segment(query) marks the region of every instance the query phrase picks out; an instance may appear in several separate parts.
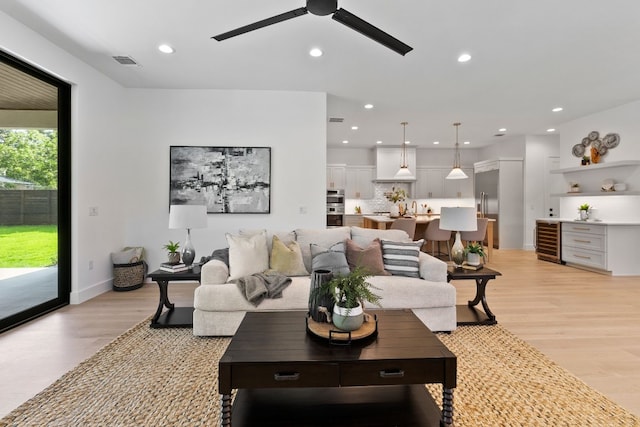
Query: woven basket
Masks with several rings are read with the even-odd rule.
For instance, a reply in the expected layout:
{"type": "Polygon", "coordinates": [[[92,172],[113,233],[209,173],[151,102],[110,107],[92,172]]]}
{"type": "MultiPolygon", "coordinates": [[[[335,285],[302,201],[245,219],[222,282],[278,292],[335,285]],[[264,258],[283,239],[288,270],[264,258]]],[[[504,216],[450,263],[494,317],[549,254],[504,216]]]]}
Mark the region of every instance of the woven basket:
{"type": "Polygon", "coordinates": [[[139,262],[127,264],[113,264],[114,273],[113,284],[113,291],[128,291],[140,288],[144,283],[147,271],[147,265],[145,261],[139,261],[139,262]]]}

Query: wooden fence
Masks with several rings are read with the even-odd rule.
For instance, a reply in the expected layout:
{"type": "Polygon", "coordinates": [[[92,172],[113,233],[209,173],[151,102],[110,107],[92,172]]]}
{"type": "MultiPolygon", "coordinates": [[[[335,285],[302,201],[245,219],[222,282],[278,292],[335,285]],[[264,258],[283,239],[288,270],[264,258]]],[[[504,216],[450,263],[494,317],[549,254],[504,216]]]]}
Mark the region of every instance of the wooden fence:
{"type": "Polygon", "coordinates": [[[57,224],[58,220],[57,214],[58,194],[57,190],[0,190],[0,225],[40,225],[57,224]]]}

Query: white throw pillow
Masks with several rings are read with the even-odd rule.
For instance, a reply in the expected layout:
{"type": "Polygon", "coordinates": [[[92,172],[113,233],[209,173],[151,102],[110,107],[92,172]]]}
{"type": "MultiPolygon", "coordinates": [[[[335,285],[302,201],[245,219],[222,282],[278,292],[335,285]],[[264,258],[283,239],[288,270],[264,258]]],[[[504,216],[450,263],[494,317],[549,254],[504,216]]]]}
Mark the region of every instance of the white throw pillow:
{"type": "Polygon", "coordinates": [[[226,238],[229,246],[229,280],[232,280],[263,272],[269,268],[269,256],[267,247],[266,230],[249,236],[226,234],[226,238]]]}
{"type": "Polygon", "coordinates": [[[395,229],[384,230],[382,229],[370,229],[353,226],[351,229],[351,239],[359,246],[364,248],[370,245],[376,238],[382,240],[387,240],[399,242],[410,242],[414,240],[403,230],[395,229]]]}

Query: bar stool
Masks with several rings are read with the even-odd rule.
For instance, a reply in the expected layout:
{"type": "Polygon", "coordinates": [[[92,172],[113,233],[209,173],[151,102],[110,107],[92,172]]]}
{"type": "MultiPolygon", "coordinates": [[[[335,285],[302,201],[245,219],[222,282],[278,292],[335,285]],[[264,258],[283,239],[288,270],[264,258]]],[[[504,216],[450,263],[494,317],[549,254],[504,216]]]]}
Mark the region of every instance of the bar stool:
{"type": "Polygon", "coordinates": [[[438,257],[442,254],[440,251],[440,243],[445,241],[447,245],[447,255],[451,261],[451,252],[450,248],[451,230],[443,230],[439,228],[440,219],[437,218],[430,221],[425,231],[424,237],[426,241],[431,241],[432,245],[432,255],[436,258],[435,249],[435,244],[437,241],[438,247],[438,257]]]}
{"type": "Polygon", "coordinates": [[[397,229],[404,230],[409,236],[412,241],[414,238],[416,226],[416,218],[398,218],[393,221],[389,229],[397,229]]]}

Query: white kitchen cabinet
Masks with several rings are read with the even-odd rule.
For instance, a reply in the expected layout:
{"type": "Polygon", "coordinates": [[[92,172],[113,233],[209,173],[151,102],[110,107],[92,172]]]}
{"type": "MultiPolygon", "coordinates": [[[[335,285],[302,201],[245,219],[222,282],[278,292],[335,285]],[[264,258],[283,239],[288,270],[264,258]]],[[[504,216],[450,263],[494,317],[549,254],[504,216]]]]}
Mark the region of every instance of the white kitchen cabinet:
{"type": "Polygon", "coordinates": [[[568,222],[563,224],[562,231],[562,260],[566,262],[604,270],[607,270],[607,227],[603,225],[571,223],[568,222]]]}
{"type": "Polygon", "coordinates": [[[451,170],[445,170],[443,174],[444,189],[443,192],[445,198],[474,198],[474,170],[462,168],[463,172],[469,177],[467,179],[451,180],[446,179],[446,177],[451,170]]]}
{"type": "Polygon", "coordinates": [[[436,168],[418,168],[416,174],[415,194],[411,194],[411,198],[417,199],[442,198],[444,193],[444,170],[436,168]]]}
{"type": "Polygon", "coordinates": [[[373,181],[375,178],[375,166],[348,166],[346,169],[346,179],[345,192],[346,198],[353,199],[372,199],[374,196],[374,186],[373,181]]]}
{"type": "Polygon", "coordinates": [[[346,165],[327,165],[327,189],[344,189],[346,182],[346,165]]]}
{"type": "MultiPolygon", "coordinates": [[[[389,182],[398,181],[395,177],[402,163],[402,149],[399,147],[378,147],[376,150],[376,180],[389,181],[389,182]]],[[[416,148],[412,147],[406,147],[406,162],[409,169],[415,176],[416,172],[416,148]]]]}
{"type": "Polygon", "coordinates": [[[637,259],[637,253],[632,249],[640,239],[640,223],[613,222],[601,224],[577,221],[562,221],[562,259],[566,264],[607,272],[615,276],[640,275],[640,265],[637,259]]]}

